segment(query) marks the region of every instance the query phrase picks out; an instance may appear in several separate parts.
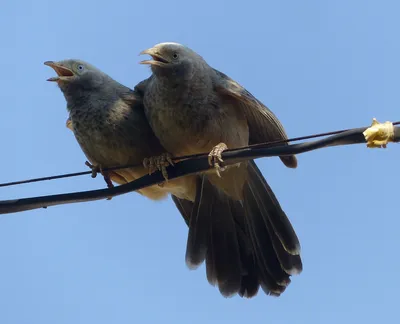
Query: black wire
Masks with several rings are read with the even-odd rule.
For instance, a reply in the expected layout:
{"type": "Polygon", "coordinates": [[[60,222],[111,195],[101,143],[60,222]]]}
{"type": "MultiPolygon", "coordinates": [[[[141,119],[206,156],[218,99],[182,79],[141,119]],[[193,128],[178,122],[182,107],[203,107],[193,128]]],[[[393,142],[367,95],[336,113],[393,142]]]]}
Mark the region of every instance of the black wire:
{"type": "MultiPolygon", "coordinates": [[[[346,130],[341,130],[311,135],[293,138],[286,140],[280,140],[271,142],[255,144],[240,148],[234,149],[229,149],[223,152],[236,152],[236,151],[248,148],[261,148],[270,147],[279,144],[309,139],[327,136],[334,135],[353,130],[355,129],[344,129],[346,130]]],[[[4,187],[37,182],[53,180],[59,179],[79,176],[92,174],[92,171],[84,171],[82,172],[70,173],[52,176],[42,177],[10,182],[4,183],[0,183],[0,187],[4,187]]],[[[174,161],[185,159],[190,159],[205,156],[205,152],[204,154],[199,154],[176,157],[173,158],[174,161]]],[[[140,166],[138,163],[134,165],[128,165],[117,167],[108,168],[104,168],[103,171],[111,171],[140,166]]],[[[400,124],[400,121],[393,123],[394,126],[400,124]]]]}
{"type": "MultiPolygon", "coordinates": [[[[147,175],[127,184],[122,185],[112,188],[46,196],[9,200],[0,201],[0,214],[12,213],[64,204],[98,200],[116,196],[141,189],[165,181],[160,171],[151,175],[147,175]]],[[[365,127],[347,131],[343,131],[337,134],[324,139],[292,145],[272,147],[251,147],[223,152],[224,165],[234,164],[241,161],[254,159],[262,157],[267,157],[299,154],[325,147],[362,143],[366,142],[363,132],[369,127],[365,127]]],[[[205,171],[210,168],[207,155],[201,156],[179,162],[172,167],[167,167],[168,175],[170,180],[183,176],[199,172],[205,171]]],[[[400,142],[400,128],[395,126],[394,142],[400,142]]]]}

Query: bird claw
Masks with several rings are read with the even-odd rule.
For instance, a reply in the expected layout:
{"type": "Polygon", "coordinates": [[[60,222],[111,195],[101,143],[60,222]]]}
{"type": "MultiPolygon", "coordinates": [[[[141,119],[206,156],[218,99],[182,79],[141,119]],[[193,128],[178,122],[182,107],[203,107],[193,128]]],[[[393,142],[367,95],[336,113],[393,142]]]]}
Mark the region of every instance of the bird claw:
{"type": "Polygon", "coordinates": [[[214,166],[216,172],[219,177],[221,177],[220,172],[221,171],[222,172],[227,168],[219,166],[221,165],[219,164],[223,162],[222,155],[221,157],[222,152],[228,149],[227,145],[224,143],[220,143],[214,147],[211,151],[208,156],[208,161],[210,165],[210,166],[214,166]]]}
{"type": "Polygon", "coordinates": [[[92,171],[91,177],[94,178],[96,178],[97,174],[100,173],[104,176],[102,168],[100,165],[95,165],[97,166],[92,165],[90,162],[86,161],[85,164],[85,165],[89,167],[92,171]]]}
{"type": "MultiPolygon", "coordinates": [[[[100,173],[101,173],[106,183],[108,188],[113,188],[114,186],[109,176],[108,172],[107,172],[103,170],[101,165],[97,165],[95,166],[90,163],[91,162],[86,161],[85,164],[85,165],[89,167],[92,171],[91,177],[94,178],[96,178],[97,174],[100,173]]],[[[111,200],[112,198],[113,197],[108,197],[107,200],[111,200]]]]}
{"type": "Polygon", "coordinates": [[[174,166],[174,163],[173,163],[171,154],[167,153],[164,153],[159,156],[149,157],[151,158],[145,158],[143,161],[143,165],[147,170],[148,168],[148,174],[150,175],[156,171],[157,170],[161,171],[162,174],[165,180],[168,181],[168,174],[166,168],[166,167],[171,166],[169,165],[174,166]]]}

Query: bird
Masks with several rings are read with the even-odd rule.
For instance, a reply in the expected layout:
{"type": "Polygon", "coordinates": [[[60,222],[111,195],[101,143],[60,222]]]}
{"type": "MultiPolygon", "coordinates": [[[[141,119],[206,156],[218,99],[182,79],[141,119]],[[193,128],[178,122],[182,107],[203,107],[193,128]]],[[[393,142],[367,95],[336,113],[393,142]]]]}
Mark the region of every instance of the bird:
{"type": "MultiPolygon", "coordinates": [[[[46,61],[44,64],[54,69],[58,76],[47,79],[48,81],[56,82],[65,97],[69,114],[66,125],[72,131],[83,152],[89,161],[88,165],[93,169],[94,175],[103,169],[128,165],[138,165],[130,168],[110,171],[103,175],[118,184],[124,184],[137,179],[149,173],[149,167],[144,166],[143,162],[147,157],[162,156],[165,151],[152,131],[145,116],[142,99],[137,92],[121,84],[94,66],[82,60],[76,59],[67,59],[59,61],[46,61]]],[[[154,200],[160,200],[166,198],[171,191],[181,198],[194,201],[196,182],[193,176],[170,181],[172,189],[168,190],[163,186],[155,185],[138,190],[138,193],[154,200]]]]}
{"type": "MultiPolygon", "coordinates": [[[[287,135],[281,123],[273,113],[240,84],[223,73],[213,68],[198,54],[188,47],[178,43],[168,42],[158,44],[139,53],[150,55],[151,59],[139,62],[150,66],[152,75],[138,84],[134,89],[142,94],[145,114],[154,133],[166,151],[173,157],[185,156],[193,154],[209,153],[209,162],[214,168],[201,175],[209,190],[223,195],[228,203],[218,204],[219,212],[210,213],[210,208],[193,208],[190,217],[186,253],[186,264],[194,268],[206,261],[206,271],[209,282],[218,285],[221,293],[227,297],[236,293],[250,297],[256,295],[259,284],[267,295],[279,296],[284,292],[290,281],[292,275],[301,273],[303,268],[300,252],[300,242],[292,225],[268,183],[253,160],[223,168],[222,152],[228,148],[233,149],[259,143],[281,140],[286,145],[287,135]],[[250,254],[244,252],[249,246],[251,250],[250,254]],[[247,273],[248,277],[244,280],[243,273],[247,273]],[[238,232],[238,227],[244,230],[238,232]]],[[[284,165],[290,168],[297,168],[297,159],[294,155],[280,156],[284,165]]]]}

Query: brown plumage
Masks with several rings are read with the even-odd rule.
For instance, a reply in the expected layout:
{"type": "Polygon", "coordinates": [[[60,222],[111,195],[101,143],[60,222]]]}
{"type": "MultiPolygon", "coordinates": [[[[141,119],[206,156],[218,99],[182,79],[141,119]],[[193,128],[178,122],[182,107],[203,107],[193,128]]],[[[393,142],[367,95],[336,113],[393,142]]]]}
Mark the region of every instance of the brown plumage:
{"type": "MultiPolygon", "coordinates": [[[[279,295],[285,290],[290,281],[290,275],[301,272],[300,244],[291,224],[272,191],[254,162],[250,162],[230,167],[221,173],[221,177],[215,172],[208,172],[202,179],[202,188],[205,193],[196,203],[190,217],[186,259],[189,266],[196,267],[205,260],[207,264],[207,275],[210,283],[217,284],[222,294],[227,296],[236,293],[250,297],[256,293],[259,284],[267,294],[279,295]],[[213,201],[220,194],[218,202],[213,201]]],[[[151,65],[153,75],[135,88],[143,94],[146,115],[155,134],[164,148],[174,156],[211,152],[215,146],[223,147],[222,142],[229,148],[243,147],[249,144],[287,139],[283,126],[272,112],[236,82],[208,65],[201,56],[185,46],[175,43],[161,43],[141,53],[151,55],[152,59],[141,62],[151,65]]],[[[285,156],[280,158],[286,166],[293,168],[297,166],[296,156],[285,156]]]]}

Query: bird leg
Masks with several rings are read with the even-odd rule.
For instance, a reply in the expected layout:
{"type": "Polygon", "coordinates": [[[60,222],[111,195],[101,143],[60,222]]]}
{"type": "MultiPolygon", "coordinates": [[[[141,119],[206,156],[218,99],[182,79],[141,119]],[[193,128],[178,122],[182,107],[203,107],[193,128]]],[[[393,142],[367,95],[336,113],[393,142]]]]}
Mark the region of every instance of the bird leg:
{"type": "Polygon", "coordinates": [[[86,161],[85,164],[86,165],[92,170],[92,175],[91,173],[92,178],[96,178],[97,174],[100,173],[102,174],[104,179],[106,183],[108,188],[113,188],[114,186],[111,180],[108,172],[103,170],[101,165],[97,165],[95,166],[90,163],[91,162],[86,161]]]}
{"type": "Polygon", "coordinates": [[[219,163],[223,162],[222,155],[221,157],[222,152],[228,149],[227,145],[224,143],[219,143],[212,149],[208,156],[208,161],[210,165],[210,166],[214,166],[216,172],[219,177],[221,177],[220,172],[224,171],[227,167],[221,167],[219,163]]]}
{"type": "MultiPolygon", "coordinates": [[[[157,170],[161,171],[164,178],[168,183],[168,174],[166,168],[167,167],[171,165],[173,166],[174,165],[171,154],[167,153],[164,153],[159,156],[149,157],[151,158],[145,158],[143,161],[143,165],[147,170],[148,168],[149,175],[153,173],[157,170]]],[[[162,186],[162,183],[158,185],[162,186]]]]}

